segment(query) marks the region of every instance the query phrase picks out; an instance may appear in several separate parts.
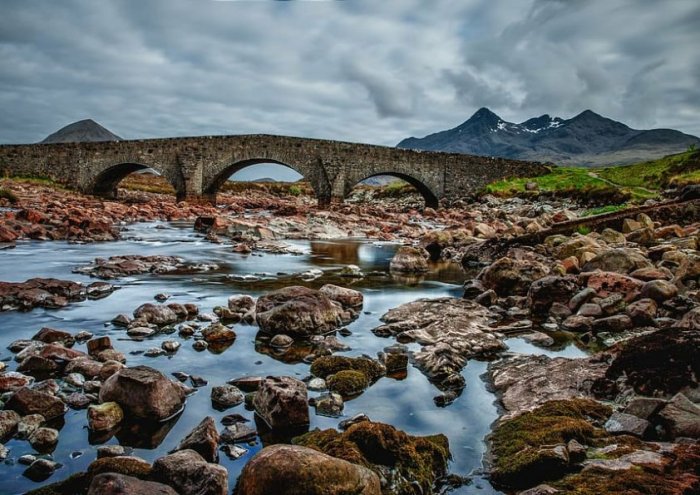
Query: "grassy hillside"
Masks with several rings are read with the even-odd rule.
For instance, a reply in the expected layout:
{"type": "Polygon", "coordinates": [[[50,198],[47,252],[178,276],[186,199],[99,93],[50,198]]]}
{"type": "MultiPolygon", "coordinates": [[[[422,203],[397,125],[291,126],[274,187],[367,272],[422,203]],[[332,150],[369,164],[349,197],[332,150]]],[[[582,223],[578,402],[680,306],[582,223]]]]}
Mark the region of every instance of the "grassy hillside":
{"type": "Polygon", "coordinates": [[[700,150],[693,149],[682,153],[667,156],[661,159],[644,162],[626,166],[604,168],[597,171],[600,176],[614,183],[630,187],[642,187],[650,189],[664,189],[672,185],[681,186],[688,184],[700,182],[700,150]]]}
{"type": "Polygon", "coordinates": [[[509,179],[492,183],[484,188],[484,193],[505,197],[516,196],[534,196],[542,193],[584,199],[600,204],[617,204],[642,201],[646,199],[657,197],[662,190],[671,186],[681,186],[693,183],[700,183],[700,150],[691,149],[686,152],[667,156],[661,159],[629,165],[594,169],[566,167],[553,167],[550,173],[539,177],[509,179]]]}

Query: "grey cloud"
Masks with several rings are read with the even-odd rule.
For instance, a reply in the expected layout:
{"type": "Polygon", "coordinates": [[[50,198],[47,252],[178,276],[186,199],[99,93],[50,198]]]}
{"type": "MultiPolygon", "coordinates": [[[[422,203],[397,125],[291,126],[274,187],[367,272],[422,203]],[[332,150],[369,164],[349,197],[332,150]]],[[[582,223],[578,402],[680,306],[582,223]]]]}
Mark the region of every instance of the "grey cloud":
{"type": "Polygon", "coordinates": [[[481,106],[488,106],[507,119],[518,121],[544,113],[569,117],[587,107],[633,126],[664,126],[700,135],[700,69],[694,49],[700,42],[697,26],[700,8],[695,0],[668,2],[621,0],[471,0],[399,1],[305,2],[174,0],[92,2],[88,0],[4,0],[0,26],[0,142],[35,142],[69,122],[90,117],[125,137],[236,133],[270,133],[309,136],[392,145],[408,135],[423,135],[461,123],[481,106]]]}

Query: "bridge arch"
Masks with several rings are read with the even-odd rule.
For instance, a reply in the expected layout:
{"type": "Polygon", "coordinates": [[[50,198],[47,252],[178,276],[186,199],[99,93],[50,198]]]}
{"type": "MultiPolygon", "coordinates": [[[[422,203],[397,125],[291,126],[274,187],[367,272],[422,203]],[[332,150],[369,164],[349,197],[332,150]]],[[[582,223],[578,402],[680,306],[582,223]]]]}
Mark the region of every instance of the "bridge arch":
{"type": "Polygon", "coordinates": [[[261,164],[274,164],[286,167],[296,172],[303,177],[303,179],[309,183],[317,198],[319,198],[319,193],[312,174],[304,168],[283,160],[271,158],[246,158],[230,163],[224,164],[217,169],[209,178],[204,181],[202,189],[203,197],[215,204],[217,193],[232,175],[250,166],[261,164]]]}
{"type": "Polygon", "coordinates": [[[103,168],[88,179],[86,187],[83,189],[88,193],[97,196],[112,198],[116,198],[118,184],[126,177],[134,172],[141,170],[151,169],[166,179],[175,190],[178,201],[184,198],[184,193],[182,190],[182,181],[169,175],[168,170],[161,167],[149,164],[145,164],[136,160],[128,160],[110,164],[103,168]]]}
{"type": "Polygon", "coordinates": [[[422,196],[424,199],[426,207],[437,208],[439,207],[439,201],[438,197],[428,185],[423,181],[413,176],[406,173],[395,171],[384,171],[380,172],[373,172],[370,174],[358,179],[354,178],[348,182],[345,190],[344,197],[348,196],[353,188],[359,183],[370,178],[380,176],[391,176],[402,180],[413,186],[422,196]]]}

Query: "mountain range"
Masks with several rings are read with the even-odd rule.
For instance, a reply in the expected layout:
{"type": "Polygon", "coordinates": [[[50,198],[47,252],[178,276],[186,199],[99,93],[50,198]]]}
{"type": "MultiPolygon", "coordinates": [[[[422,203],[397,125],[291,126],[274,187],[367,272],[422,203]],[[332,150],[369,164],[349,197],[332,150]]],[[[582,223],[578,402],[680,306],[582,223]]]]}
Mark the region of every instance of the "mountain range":
{"type": "Polygon", "coordinates": [[[68,125],[62,128],[50,135],[40,142],[41,144],[55,143],[78,142],[115,141],[119,141],[123,139],[91,119],[85,119],[68,125]]]}
{"type": "Polygon", "coordinates": [[[551,162],[562,165],[594,166],[631,163],[659,158],[666,155],[683,151],[692,145],[700,146],[700,138],[670,129],[635,130],[624,124],[587,110],[567,120],[545,114],[519,123],[507,122],[487,108],[481,108],[466,121],[455,128],[435,133],[422,138],[413,137],[402,140],[396,147],[422,150],[454,152],[476,155],[493,156],[534,161],[551,162]]]}

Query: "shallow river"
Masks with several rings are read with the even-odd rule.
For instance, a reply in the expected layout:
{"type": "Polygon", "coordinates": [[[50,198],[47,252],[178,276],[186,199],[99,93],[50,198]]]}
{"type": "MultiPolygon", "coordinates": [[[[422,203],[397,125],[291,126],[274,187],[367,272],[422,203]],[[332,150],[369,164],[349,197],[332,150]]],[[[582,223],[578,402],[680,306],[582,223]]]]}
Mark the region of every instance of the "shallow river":
{"type": "MultiPolygon", "coordinates": [[[[36,309],[27,313],[12,312],[0,313],[0,359],[7,361],[9,371],[17,366],[6,346],[16,339],[29,338],[44,325],[70,331],[89,330],[97,336],[110,335],[115,348],[127,355],[127,365],[147,364],[168,375],[176,370],[204,377],[210,383],[188,398],[184,412],[155,433],[132,438],[122,434],[109,438],[94,438],[88,433],[85,410],[68,410],[53,458],[63,465],[51,478],[38,484],[22,476],[25,466],[14,463],[19,456],[33,452],[27,441],[11,440],[5,444],[11,451],[0,476],[0,494],[14,494],[68,477],[72,473],[85,470],[96,457],[97,446],[121,442],[135,447],[133,455],[152,461],[170,451],[206,414],[218,419],[235,411],[252,420],[254,414],[242,405],[222,412],[211,407],[210,388],[233,378],[249,375],[291,375],[301,379],[308,375],[309,365],[302,362],[288,363],[255,346],[256,326],[234,325],[238,337],[233,345],[220,354],[194,351],[190,342],[174,334],[160,334],[141,342],[129,339],[124,331],[107,323],[119,313],[129,313],[161,291],[172,295],[170,302],[196,302],[202,312],[211,312],[216,305],[225,305],[229,295],[241,293],[257,296],[271,289],[303,283],[295,274],[314,268],[324,270],[324,276],[306,285],[316,287],[329,282],[362,290],[365,298],[363,314],[348,327],[353,335],[339,338],[353,349],[345,355],[375,354],[395,341],[374,336],[370,330],[380,324],[379,317],[391,308],[422,297],[461,296],[461,283],[466,276],[457,265],[433,265],[434,270],[425,279],[398,279],[387,276],[359,280],[337,278],[338,271],[348,264],[357,264],[364,272],[385,271],[397,246],[356,240],[292,242],[304,251],[303,255],[244,256],[232,253],[230,245],[209,243],[193,231],[191,224],[144,223],[127,227],[123,241],[80,245],[57,242],[20,242],[15,249],[0,251],[0,281],[20,281],[39,276],[90,282],[95,280],[71,271],[97,257],[131,254],[177,255],[189,262],[211,262],[220,265],[220,270],[193,275],[143,275],[114,281],[122,288],[103,300],[74,303],[61,310],[36,309]],[[169,339],[179,339],[183,345],[174,356],[147,357],[140,353],[169,339]],[[260,275],[257,281],[235,281],[226,275],[260,275]]],[[[316,417],[311,409],[311,428],[335,428],[340,420],[364,411],[372,420],[389,423],[414,435],[445,433],[449,438],[452,455],[451,472],[468,476],[481,468],[489,426],[497,417],[496,405],[482,378],[488,364],[472,360],[463,372],[467,385],[461,396],[449,407],[437,408],[431,399],[440,392],[417,370],[409,366],[408,375],[403,381],[384,377],[358,397],[345,403],[343,418],[316,417]]],[[[576,356],[583,353],[572,345],[563,345],[556,351],[539,349],[520,339],[509,339],[508,346],[516,352],[576,356]]],[[[258,442],[242,457],[234,461],[221,454],[220,463],[228,469],[231,489],[244,464],[263,446],[258,442]]],[[[477,474],[473,483],[453,493],[499,494],[477,474]]],[[[76,344],[76,349],[85,350],[84,344],[76,344]]]]}

